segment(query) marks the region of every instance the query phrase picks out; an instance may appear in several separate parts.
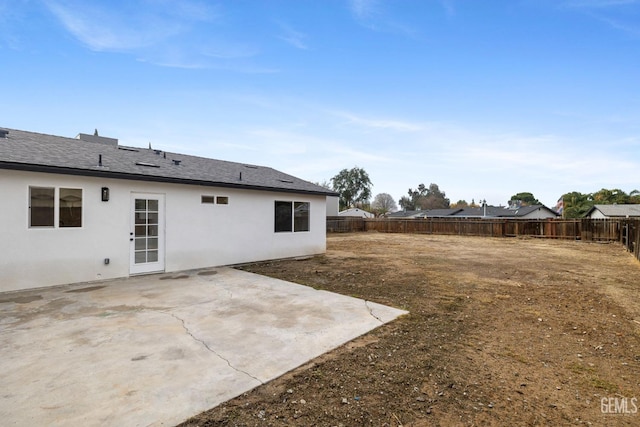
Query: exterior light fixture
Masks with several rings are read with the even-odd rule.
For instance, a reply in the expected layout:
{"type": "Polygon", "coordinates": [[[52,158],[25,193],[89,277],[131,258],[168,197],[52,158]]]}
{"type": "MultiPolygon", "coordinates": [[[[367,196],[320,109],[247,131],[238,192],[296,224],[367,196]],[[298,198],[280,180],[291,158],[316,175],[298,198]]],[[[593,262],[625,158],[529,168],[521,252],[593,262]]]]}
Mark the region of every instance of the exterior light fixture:
{"type": "Polygon", "coordinates": [[[101,199],[104,203],[105,202],[109,201],[109,188],[107,187],[102,187],[101,192],[101,199]]]}

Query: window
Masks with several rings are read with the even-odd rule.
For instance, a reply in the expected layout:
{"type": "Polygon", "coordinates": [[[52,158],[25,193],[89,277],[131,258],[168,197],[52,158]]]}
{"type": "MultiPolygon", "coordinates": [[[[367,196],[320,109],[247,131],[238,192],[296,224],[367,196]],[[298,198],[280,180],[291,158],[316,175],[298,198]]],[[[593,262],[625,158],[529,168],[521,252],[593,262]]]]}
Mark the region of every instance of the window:
{"type": "Polygon", "coordinates": [[[59,227],[82,227],[82,189],[76,189],[60,188],[59,193],[59,227]]]}
{"type": "Polygon", "coordinates": [[[292,232],[292,202],[275,201],[275,232],[292,232]]]}
{"type": "Polygon", "coordinates": [[[55,227],[55,220],[56,204],[58,209],[57,213],[58,227],[62,228],[71,227],[82,227],[82,189],[58,188],[58,197],[56,202],[56,189],[52,187],[29,187],[29,227],[55,227]]]}
{"type": "Polygon", "coordinates": [[[229,197],[225,196],[201,195],[201,203],[204,204],[211,204],[228,205],[229,201],[229,197]]]}
{"type": "Polygon", "coordinates": [[[294,202],[294,232],[309,231],[309,202],[294,202]]]}
{"type": "Polygon", "coordinates": [[[33,187],[29,187],[29,198],[30,202],[29,209],[29,227],[54,227],[54,212],[55,190],[54,188],[33,187]]]}
{"type": "Polygon", "coordinates": [[[275,201],[275,232],[302,232],[310,230],[310,206],[309,202],[275,201]]]}

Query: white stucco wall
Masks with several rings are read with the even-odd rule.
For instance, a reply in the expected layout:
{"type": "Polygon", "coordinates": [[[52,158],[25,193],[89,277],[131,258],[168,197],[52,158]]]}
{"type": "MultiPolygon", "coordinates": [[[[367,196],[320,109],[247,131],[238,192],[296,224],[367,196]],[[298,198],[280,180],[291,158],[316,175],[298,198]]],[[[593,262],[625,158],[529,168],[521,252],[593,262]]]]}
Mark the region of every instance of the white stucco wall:
{"type": "Polygon", "coordinates": [[[264,260],[318,254],[326,250],[326,201],[324,196],[319,196],[144,182],[15,171],[0,170],[0,197],[3,202],[0,212],[0,291],[4,291],[124,277],[129,276],[131,218],[130,213],[131,192],[165,194],[165,272],[264,260]],[[79,228],[28,228],[29,186],[83,188],[83,226],[79,228]],[[310,202],[310,232],[274,233],[274,200],[310,202]],[[228,196],[229,205],[201,204],[201,195],[228,196]],[[110,187],[110,200],[102,203],[100,196],[102,187],[110,187]],[[104,258],[109,258],[110,264],[104,265],[104,258]]]}
{"type": "Polygon", "coordinates": [[[335,196],[329,196],[325,199],[327,199],[327,216],[338,216],[339,212],[339,197],[335,196]]]}
{"type": "Polygon", "coordinates": [[[541,219],[556,218],[556,216],[544,209],[540,208],[524,216],[523,217],[523,218],[528,219],[541,219]]]}
{"type": "Polygon", "coordinates": [[[596,209],[593,210],[589,216],[590,218],[595,219],[602,219],[609,218],[603,214],[600,210],[596,208],[596,209]]]}

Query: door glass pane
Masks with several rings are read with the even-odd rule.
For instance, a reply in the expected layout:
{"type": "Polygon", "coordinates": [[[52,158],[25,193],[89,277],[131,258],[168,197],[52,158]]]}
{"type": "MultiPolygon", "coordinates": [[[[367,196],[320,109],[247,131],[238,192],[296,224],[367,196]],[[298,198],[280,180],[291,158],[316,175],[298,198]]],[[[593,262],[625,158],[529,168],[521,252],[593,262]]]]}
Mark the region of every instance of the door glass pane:
{"type": "Polygon", "coordinates": [[[153,249],[157,250],[158,248],[158,239],[156,238],[148,238],[147,241],[147,248],[149,249],[153,249]]]}
{"type": "Polygon", "coordinates": [[[135,224],[146,224],[146,213],[144,212],[136,212],[135,215],[135,224]]]}
{"type": "Polygon", "coordinates": [[[158,251],[156,250],[152,250],[154,251],[147,251],[147,262],[157,262],[158,260],[158,251]]]}
{"type": "Polygon", "coordinates": [[[135,210],[138,211],[142,211],[146,210],[146,202],[148,202],[144,199],[136,199],[135,202],[135,210]]]}
{"type": "Polygon", "coordinates": [[[135,252],[135,263],[137,264],[146,262],[146,252],[144,251],[140,251],[142,252],[135,252]]]}
{"type": "Polygon", "coordinates": [[[135,250],[145,250],[146,248],[146,239],[144,238],[136,238],[135,241],[135,250]]]}
{"type": "Polygon", "coordinates": [[[148,200],[148,209],[149,211],[158,212],[158,200],[148,200]]]}
{"type": "Polygon", "coordinates": [[[146,231],[147,227],[143,225],[139,225],[135,226],[135,236],[137,237],[146,236],[146,231]]]}
{"type": "Polygon", "coordinates": [[[157,224],[158,222],[158,213],[148,213],[148,224],[157,224]]]}
{"type": "Polygon", "coordinates": [[[158,226],[156,225],[149,225],[147,228],[147,235],[150,236],[158,236],[158,226]]]}

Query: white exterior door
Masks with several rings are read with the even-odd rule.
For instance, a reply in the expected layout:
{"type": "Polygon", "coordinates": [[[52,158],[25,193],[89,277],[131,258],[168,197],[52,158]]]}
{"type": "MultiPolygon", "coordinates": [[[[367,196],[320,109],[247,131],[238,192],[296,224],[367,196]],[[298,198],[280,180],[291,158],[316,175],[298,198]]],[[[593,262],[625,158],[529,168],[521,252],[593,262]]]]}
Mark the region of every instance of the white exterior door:
{"type": "Polygon", "coordinates": [[[165,229],[164,218],[164,194],[131,193],[131,220],[130,243],[130,274],[139,274],[161,272],[165,270],[165,242],[164,233],[165,229]]]}

